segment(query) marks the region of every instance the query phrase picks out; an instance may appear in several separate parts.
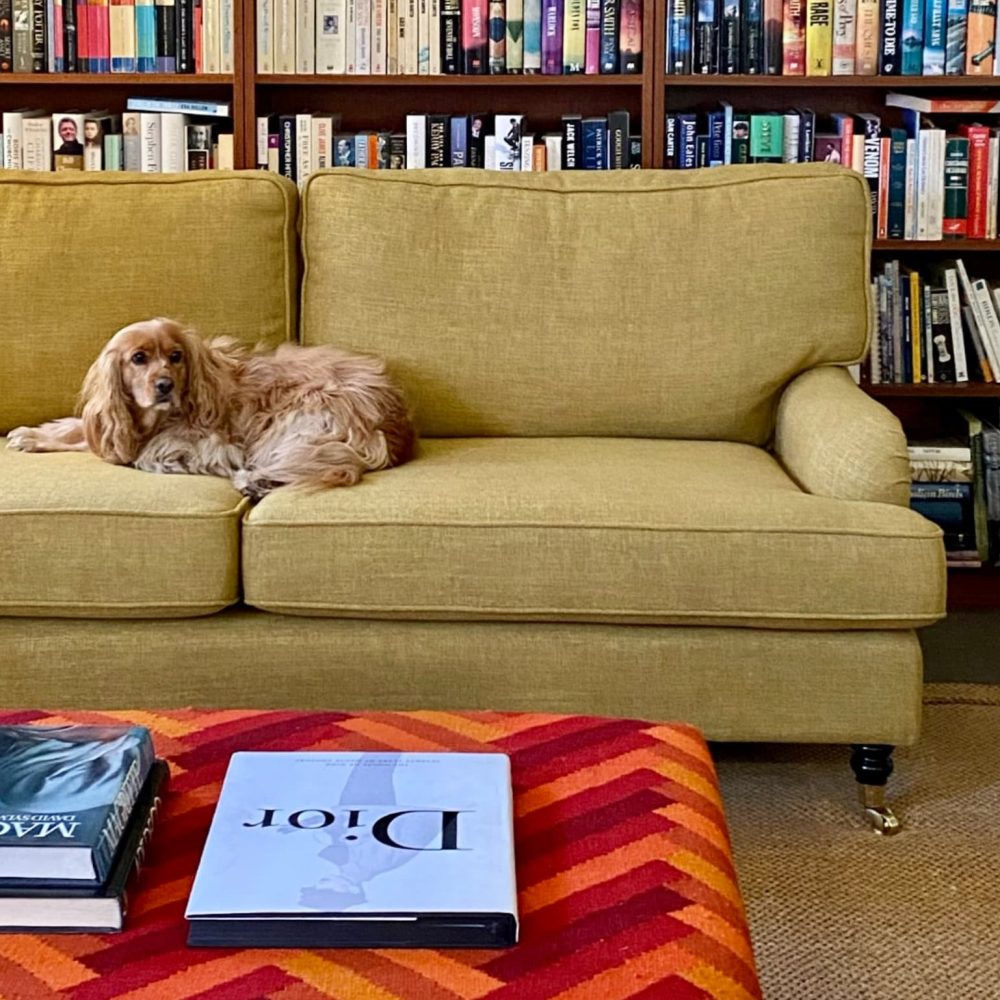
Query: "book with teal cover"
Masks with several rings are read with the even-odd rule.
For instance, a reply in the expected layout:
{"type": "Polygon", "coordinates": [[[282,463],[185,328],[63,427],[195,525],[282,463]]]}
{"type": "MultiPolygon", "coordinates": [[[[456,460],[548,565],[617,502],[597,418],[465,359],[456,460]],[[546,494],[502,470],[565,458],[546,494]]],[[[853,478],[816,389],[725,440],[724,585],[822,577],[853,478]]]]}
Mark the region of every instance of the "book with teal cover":
{"type": "Polygon", "coordinates": [[[104,882],[137,798],[155,758],[149,730],[141,726],[47,726],[15,725],[0,727],[0,880],[104,882]]]}

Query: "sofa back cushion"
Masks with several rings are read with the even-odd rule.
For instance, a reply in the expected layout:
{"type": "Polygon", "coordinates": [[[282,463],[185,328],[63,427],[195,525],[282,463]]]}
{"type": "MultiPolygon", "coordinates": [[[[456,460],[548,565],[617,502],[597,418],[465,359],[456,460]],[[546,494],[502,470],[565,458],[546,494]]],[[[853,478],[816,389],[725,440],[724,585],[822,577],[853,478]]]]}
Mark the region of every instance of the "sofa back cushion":
{"type": "Polygon", "coordinates": [[[776,398],[787,381],[810,366],[855,362],[865,349],[868,332],[869,197],[863,178],[838,166],[822,164],[745,166],[697,171],[560,172],[517,176],[467,170],[392,172],[329,170],[310,176],[304,197],[302,241],[305,264],[301,336],[306,344],[332,343],[385,356],[408,389],[422,433],[428,436],[523,435],[598,435],[720,439],[762,444],[771,433],[776,398]]]}
{"type": "Polygon", "coordinates": [[[177,318],[207,335],[228,334],[250,341],[282,342],[295,336],[297,284],[296,191],[292,183],[263,172],[219,172],[177,175],[0,172],[0,431],[72,413],[85,372],[114,331],[137,320],[159,315],[177,318]]]}

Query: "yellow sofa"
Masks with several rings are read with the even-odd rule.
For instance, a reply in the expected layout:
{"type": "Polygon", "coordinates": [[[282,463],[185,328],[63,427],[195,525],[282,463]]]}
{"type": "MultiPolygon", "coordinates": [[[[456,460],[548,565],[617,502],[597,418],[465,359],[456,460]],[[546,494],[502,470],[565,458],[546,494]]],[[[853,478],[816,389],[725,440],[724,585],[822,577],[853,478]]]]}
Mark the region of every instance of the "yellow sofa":
{"type": "Polygon", "coordinates": [[[409,393],[423,437],[419,458],[406,466],[366,477],[358,487],[307,495],[281,489],[252,508],[222,479],[150,475],[79,454],[27,455],[0,449],[0,700],[4,707],[247,705],[343,708],[490,708],[686,719],[715,739],[910,744],[919,734],[922,662],[915,631],[944,614],[945,562],[939,530],[908,509],[908,463],[899,423],[854,384],[846,368],[866,352],[870,229],[866,182],[838,166],[758,166],[706,171],[517,176],[471,171],[327,171],[311,177],[301,203],[293,186],[266,172],[180,176],[0,174],[0,431],[70,413],[85,369],[114,329],[147,315],[173,315],[212,335],[336,344],[385,356],[409,393]]]}

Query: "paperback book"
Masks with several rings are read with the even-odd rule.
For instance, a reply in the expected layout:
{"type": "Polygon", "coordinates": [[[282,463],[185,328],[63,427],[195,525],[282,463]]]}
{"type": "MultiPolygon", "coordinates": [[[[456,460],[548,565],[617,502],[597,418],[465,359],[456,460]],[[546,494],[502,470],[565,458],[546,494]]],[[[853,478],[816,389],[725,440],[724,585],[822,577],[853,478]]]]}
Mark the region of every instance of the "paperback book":
{"type": "Polygon", "coordinates": [[[509,758],[504,754],[432,753],[241,752],[232,756],[186,910],[190,945],[216,946],[339,947],[502,947],[516,943],[517,919],[509,758]]]}

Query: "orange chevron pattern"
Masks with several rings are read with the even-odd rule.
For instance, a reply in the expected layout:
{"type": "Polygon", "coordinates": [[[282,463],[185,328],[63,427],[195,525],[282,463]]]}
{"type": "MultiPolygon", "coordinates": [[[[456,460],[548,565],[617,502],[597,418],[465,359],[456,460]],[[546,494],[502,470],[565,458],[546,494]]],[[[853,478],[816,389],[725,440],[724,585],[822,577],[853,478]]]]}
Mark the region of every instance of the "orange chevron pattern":
{"type": "Polygon", "coordinates": [[[0,1000],[257,1000],[694,1000],[753,1000],[761,996],[712,761],[702,737],[692,727],[576,716],[459,712],[363,713],[186,710],[182,711],[48,714],[39,712],[0,712],[0,723],[133,721],[151,727],[158,753],[171,762],[172,782],[124,933],[117,935],[0,935],[0,1000]],[[188,949],[183,911],[229,755],[240,749],[409,750],[492,750],[510,753],[514,778],[521,942],[509,951],[188,949]]]}

